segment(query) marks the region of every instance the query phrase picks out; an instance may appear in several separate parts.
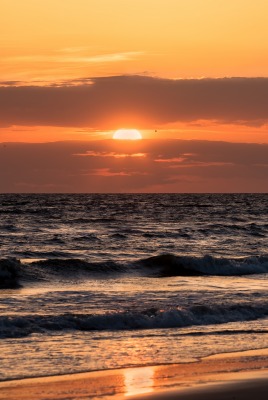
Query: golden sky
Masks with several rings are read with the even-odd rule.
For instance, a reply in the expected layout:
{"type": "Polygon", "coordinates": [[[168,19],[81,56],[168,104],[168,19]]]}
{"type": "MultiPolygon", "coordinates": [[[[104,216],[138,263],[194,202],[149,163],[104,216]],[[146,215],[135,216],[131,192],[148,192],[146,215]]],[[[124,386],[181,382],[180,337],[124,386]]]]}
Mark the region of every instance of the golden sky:
{"type": "MultiPolygon", "coordinates": [[[[0,0],[0,142],[38,143],[79,140],[88,142],[103,141],[102,152],[109,154],[108,143],[116,129],[123,128],[139,129],[146,140],[182,140],[258,144],[267,149],[268,139],[268,28],[267,20],[268,4],[266,0],[25,0],[0,0]]],[[[99,173],[91,176],[99,177],[102,173],[107,178],[125,179],[129,171],[122,166],[122,175],[117,171],[114,176],[110,167],[98,168],[99,173]]],[[[169,181],[170,190],[201,190],[195,178],[189,178],[191,183],[177,188],[176,183],[169,181]]],[[[152,182],[138,189],[144,191],[149,190],[164,191],[168,183],[152,182]]],[[[157,169],[172,170],[172,161],[168,164],[157,161],[157,169]]],[[[185,160],[178,149],[178,156],[166,157],[170,160],[185,160]]],[[[224,187],[225,192],[238,186],[229,182],[224,187]]],[[[217,168],[230,167],[229,161],[221,161],[217,168]]],[[[140,163],[145,168],[144,160],[133,158],[130,163],[140,163]]],[[[263,179],[267,178],[267,164],[260,173],[263,179]]],[[[104,157],[88,154],[86,159],[99,157],[103,161],[104,157]]],[[[83,181],[79,190],[87,190],[83,181]]],[[[114,157],[108,157],[113,168],[114,157]]],[[[188,176],[193,165],[190,161],[188,176]]],[[[243,181],[241,170],[238,180],[243,181]]],[[[127,156],[119,161],[126,163],[127,156]]],[[[95,190],[102,190],[98,183],[95,190]]],[[[261,191],[262,183],[255,190],[261,191]]],[[[8,170],[8,163],[2,166],[8,170]]],[[[253,184],[247,188],[254,190],[253,184]]],[[[153,160],[159,157],[154,153],[153,160]]],[[[128,184],[126,190],[132,190],[128,184]]]]}
{"type": "Polygon", "coordinates": [[[268,68],[268,1],[262,0],[82,0],[1,0],[0,28],[1,32],[1,80],[51,81],[88,76],[103,76],[117,74],[146,74],[173,78],[243,76],[266,76],[268,68]]]}

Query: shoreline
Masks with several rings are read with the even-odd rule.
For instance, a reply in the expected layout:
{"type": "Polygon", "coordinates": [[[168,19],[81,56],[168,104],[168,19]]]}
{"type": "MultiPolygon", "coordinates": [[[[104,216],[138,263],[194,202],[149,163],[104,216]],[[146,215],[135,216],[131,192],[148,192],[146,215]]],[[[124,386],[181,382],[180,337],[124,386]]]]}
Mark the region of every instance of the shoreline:
{"type": "Polygon", "coordinates": [[[242,393],[251,393],[251,399],[254,390],[258,399],[267,398],[268,388],[268,348],[258,350],[250,350],[242,352],[223,353],[206,357],[195,362],[187,363],[151,366],[87,372],[75,374],[12,380],[0,382],[0,400],[50,400],[54,399],[63,400],[77,400],[83,398],[120,400],[124,398],[135,399],[153,399],[176,398],[183,395],[189,398],[205,398],[216,391],[218,400],[222,398],[217,394],[236,392],[237,397],[242,393]]]}

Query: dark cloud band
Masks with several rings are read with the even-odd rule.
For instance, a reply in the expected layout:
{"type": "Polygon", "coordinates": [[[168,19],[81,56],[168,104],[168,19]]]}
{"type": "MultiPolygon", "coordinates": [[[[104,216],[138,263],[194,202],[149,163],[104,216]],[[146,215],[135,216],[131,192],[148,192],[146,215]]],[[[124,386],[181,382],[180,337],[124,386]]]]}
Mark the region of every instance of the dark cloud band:
{"type": "Polygon", "coordinates": [[[79,80],[78,85],[72,83],[46,87],[20,86],[16,87],[12,86],[0,87],[0,126],[22,125],[73,126],[106,129],[112,129],[125,124],[137,124],[141,128],[150,128],[155,124],[164,124],[179,121],[215,120],[224,123],[233,123],[249,125],[261,125],[268,122],[268,78],[235,78],[171,80],[142,76],[117,76],[79,80]]]}
{"type": "Polygon", "coordinates": [[[25,143],[9,143],[0,145],[0,192],[123,192],[133,191],[140,192],[165,191],[178,192],[268,192],[268,144],[254,144],[183,140],[143,140],[132,143],[122,143],[119,150],[117,140],[99,140],[87,142],[62,142],[29,144],[25,143]]]}

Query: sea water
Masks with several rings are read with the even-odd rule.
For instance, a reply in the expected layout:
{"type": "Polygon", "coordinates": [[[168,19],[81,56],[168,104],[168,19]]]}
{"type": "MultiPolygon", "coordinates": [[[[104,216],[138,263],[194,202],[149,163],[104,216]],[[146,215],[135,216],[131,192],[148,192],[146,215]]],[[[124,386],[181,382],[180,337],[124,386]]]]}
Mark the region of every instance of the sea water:
{"type": "Polygon", "coordinates": [[[189,362],[211,354],[268,347],[268,194],[43,194],[0,194],[0,380],[62,374],[123,367],[189,362]]]}

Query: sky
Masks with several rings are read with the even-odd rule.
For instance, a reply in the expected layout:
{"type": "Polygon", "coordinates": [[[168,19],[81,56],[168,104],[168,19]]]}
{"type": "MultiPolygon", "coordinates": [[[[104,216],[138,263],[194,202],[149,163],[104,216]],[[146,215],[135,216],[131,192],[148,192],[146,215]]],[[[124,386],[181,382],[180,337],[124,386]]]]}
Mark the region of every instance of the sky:
{"type": "Polygon", "coordinates": [[[146,0],[0,0],[0,193],[13,192],[180,192],[268,192],[268,1],[262,0],[146,0]],[[138,129],[144,139],[138,140],[113,140],[114,131],[122,129],[138,129]]]}

